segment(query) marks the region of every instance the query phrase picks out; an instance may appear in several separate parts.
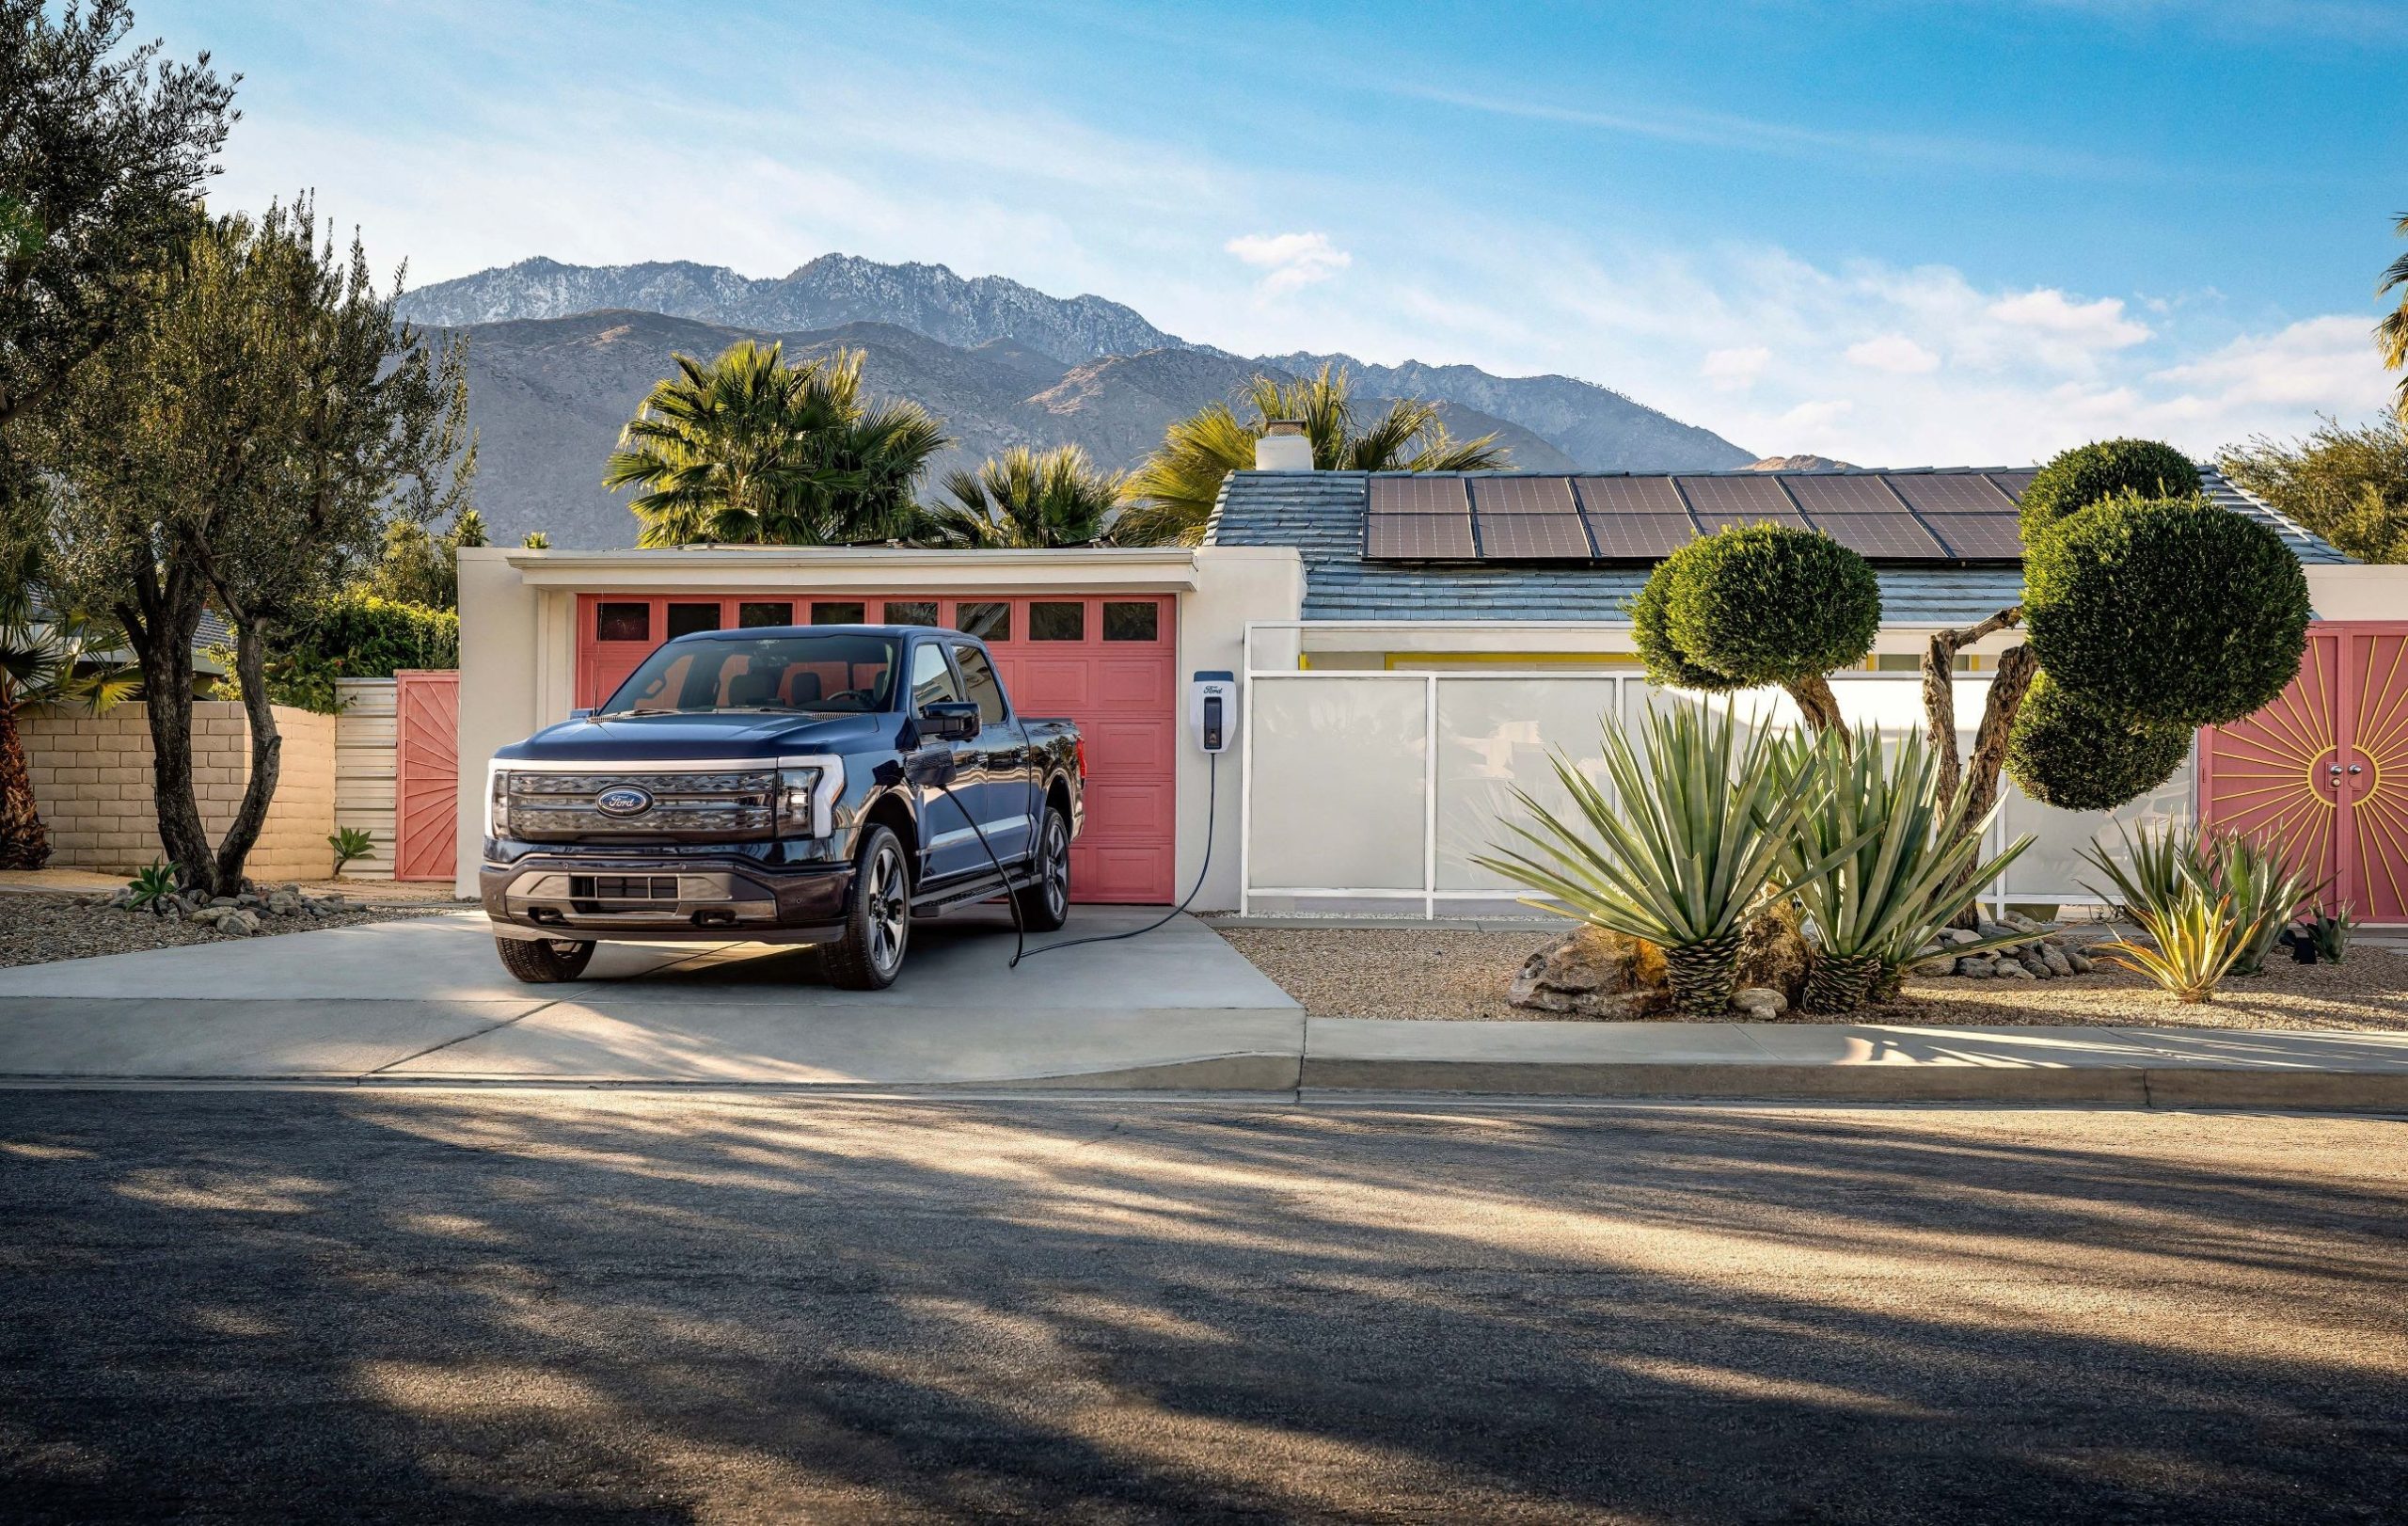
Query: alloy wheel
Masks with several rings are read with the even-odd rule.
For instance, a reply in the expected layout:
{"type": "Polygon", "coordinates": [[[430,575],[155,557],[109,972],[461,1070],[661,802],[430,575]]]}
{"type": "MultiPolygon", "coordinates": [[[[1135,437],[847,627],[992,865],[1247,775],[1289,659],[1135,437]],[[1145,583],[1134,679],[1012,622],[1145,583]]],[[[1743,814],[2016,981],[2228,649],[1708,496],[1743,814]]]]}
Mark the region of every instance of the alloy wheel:
{"type": "Polygon", "coordinates": [[[892,971],[902,958],[909,911],[908,899],[903,891],[904,875],[900,856],[891,846],[882,847],[873,860],[866,892],[872,962],[880,972],[892,971]]]}

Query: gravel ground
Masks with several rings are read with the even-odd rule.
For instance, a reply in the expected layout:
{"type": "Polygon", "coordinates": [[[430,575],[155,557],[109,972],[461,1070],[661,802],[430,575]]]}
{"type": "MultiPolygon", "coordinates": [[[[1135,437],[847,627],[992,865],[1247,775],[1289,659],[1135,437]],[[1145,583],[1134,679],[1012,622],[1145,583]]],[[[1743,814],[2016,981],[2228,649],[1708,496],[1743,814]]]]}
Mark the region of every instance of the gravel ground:
{"type": "MultiPolygon", "coordinates": [[[[1847,1019],[1791,1018],[1797,1022],[1860,1021],[1947,1025],[2131,1025],[2270,1029],[2408,1031],[2408,958],[2362,944],[2342,965],[2272,963],[2266,976],[2230,978],[2213,1003],[2191,1006],[2176,1003],[2138,975],[2105,967],[2093,974],[2037,982],[1909,979],[1902,999],[1847,1019]]],[[[1220,935],[1315,1015],[1464,1020],[1587,1021],[1512,1007],[1504,993],[1524,959],[1555,934],[1411,929],[1305,930],[1223,928],[1220,935]]]]}
{"type": "MultiPolygon", "coordinates": [[[[197,924],[150,915],[79,905],[70,897],[30,894],[0,895],[0,968],[205,943],[234,940],[197,924]]],[[[435,902],[422,909],[351,910],[323,917],[261,915],[260,937],[427,914],[454,908],[435,902]]]]}

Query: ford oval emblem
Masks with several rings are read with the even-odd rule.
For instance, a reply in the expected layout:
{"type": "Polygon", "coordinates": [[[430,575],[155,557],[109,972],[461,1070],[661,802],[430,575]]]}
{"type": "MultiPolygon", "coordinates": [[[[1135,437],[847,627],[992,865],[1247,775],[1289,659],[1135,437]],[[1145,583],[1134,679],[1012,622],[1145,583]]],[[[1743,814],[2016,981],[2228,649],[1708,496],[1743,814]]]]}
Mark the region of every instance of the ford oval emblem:
{"type": "Polygon", "coordinates": [[[654,803],[654,798],[649,791],[635,786],[618,786],[602,790],[595,798],[595,807],[603,814],[616,818],[633,817],[648,811],[654,803]]]}

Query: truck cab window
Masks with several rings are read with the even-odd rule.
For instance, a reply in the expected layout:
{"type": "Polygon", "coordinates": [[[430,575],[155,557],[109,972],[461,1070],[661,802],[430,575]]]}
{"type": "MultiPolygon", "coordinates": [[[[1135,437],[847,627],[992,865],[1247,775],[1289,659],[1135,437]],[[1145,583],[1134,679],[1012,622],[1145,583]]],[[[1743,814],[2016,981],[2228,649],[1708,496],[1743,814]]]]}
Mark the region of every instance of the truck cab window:
{"type": "Polygon", "coordinates": [[[1007,717],[1003,691],[988,655],[978,647],[964,644],[955,647],[956,660],[959,664],[968,698],[978,705],[982,724],[993,725],[1002,723],[1007,717]]]}
{"type": "Polygon", "coordinates": [[[941,645],[931,643],[922,644],[914,650],[911,668],[911,700],[913,714],[925,713],[926,707],[934,703],[960,700],[962,696],[941,645]]]}

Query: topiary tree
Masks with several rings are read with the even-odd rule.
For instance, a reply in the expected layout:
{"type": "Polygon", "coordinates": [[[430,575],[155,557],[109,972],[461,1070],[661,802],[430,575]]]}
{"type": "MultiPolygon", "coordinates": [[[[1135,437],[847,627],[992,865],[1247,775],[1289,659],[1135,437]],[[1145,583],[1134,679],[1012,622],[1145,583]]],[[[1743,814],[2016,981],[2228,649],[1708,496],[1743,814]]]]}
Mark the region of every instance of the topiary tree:
{"type": "Polygon", "coordinates": [[[2068,810],[2109,810],[2163,785],[2180,766],[2189,751],[2192,733],[2188,726],[2129,721],[2090,707],[2044,676],[2034,684],[2013,723],[2005,757],[2005,771],[2028,797],[2046,804],[2068,810]]]}
{"type": "Polygon", "coordinates": [[[2027,549],[2036,545],[2043,532],[2084,508],[2112,498],[2133,497],[2147,499],[2178,498],[2201,493],[2204,484],[2196,466],[2178,450],[2157,441],[2127,438],[2097,442],[2062,453],[2040,469],[2020,497],[2020,532],[2027,549]]]}
{"type": "Polygon", "coordinates": [[[1812,727],[1846,737],[1828,674],[1860,664],[1870,651],[1881,613],[1878,581],[1862,557],[1818,533],[1765,523],[1729,529],[1689,544],[1659,564],[1631,605],[1636,644],[1656,682],[1715,692],[1776,684],[1787,691],[1812,727]]]}
{"type": "Polygon", "coordinates": [[[2025,495],[2026,600],[1971,627],[1933,634],[1922,661],[1928,742],[1943,765],[1949,791],[1967,790],[1969,819],[1986,816],[2012,752],[2017,783],[2036,800],[2068,808],[2111,809],[2162,783],[2178,764],[2195,726],[2234,721],[2272,702],[2298,672],[2308,612],[2305,574],[2273,531],[2196,496],[2136,497],[2169,477],[2196,484],[2197,470],[2166,445],[2115,440],[2067,452],[2044,468],[2025,495]],[[2000,655],[1971,760],[1959,771],[1952,671],[1960,649],[2029,620],[2034,639],[2000,655]],[[2026,703],[2045,669],[2048,697],[2026,703]],[[2041,492],[2036,535],[2033,490],[2041,492]]]}
{"type": "Polygon", "coordinates": [[[2026,552],[2026,604],[2033,652],[2055,684],[2094,712],[2142,723],[2192,727],[2234,722],[2270,703],[2298,672],[2311,610],[2306,580],[2297,560],[2273,531],[2194,496],[2181,499],[2119,499],[2066,520],[2026,552]]]}

